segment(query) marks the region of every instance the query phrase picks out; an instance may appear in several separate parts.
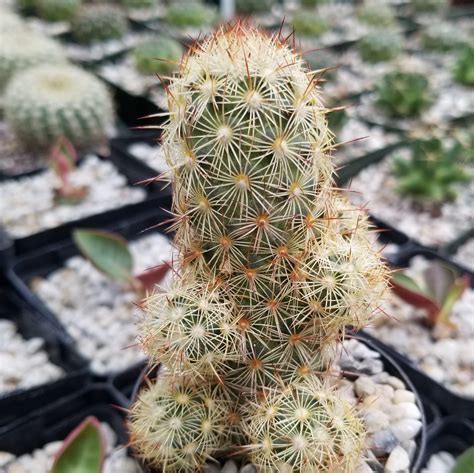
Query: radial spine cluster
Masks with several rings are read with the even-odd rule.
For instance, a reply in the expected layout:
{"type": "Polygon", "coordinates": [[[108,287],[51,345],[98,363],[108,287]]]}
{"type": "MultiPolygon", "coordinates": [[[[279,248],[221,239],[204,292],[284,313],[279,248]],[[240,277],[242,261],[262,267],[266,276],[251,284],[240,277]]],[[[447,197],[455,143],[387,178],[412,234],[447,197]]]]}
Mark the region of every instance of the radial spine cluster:
{"type": "MultiPolygon", "coordinates": [[[[309,71],[302,58],[288,43],[243,24],[225,27],[190,50],[168,87],[169,117],[163,132],[163,147],[172,172],[175,241],[180,257],[171,290],[149,296],[141,325],[142,345],[153,361],[163,363],[165,375],[141,394],[132,410],[130,426],[136,450],[151,464],[159,466],[164,472],[199,471],[206,460],[239,452],[262,472],[287,471],[304,472],[354,471],[364,445],[364,429],[361,421],[331,387],[330,369],[336,343],[344,334],[345,326],[362,327],[367,323],[385,293],[387,274],[377,252],[371,248],[368,222],[363,212],[353,207],[333,189],[332,139],[318,85],[319,71],[309,71]],[[184,386],[194,394],[205,388],[222,414],[212,422],[223,422],[223,429],[210,441],[199,443],[199,453],[185,456],[183,443],[168,429],[166,442],[152,433],[163,428],[160,417],[169,404],[160,393],[171,386],[178,390],[184,386]]],[[[190,425],[201,422],[202,414],[195,408],[190,425]]],[[[195,428],[185,434],[191,439],[203,432],[195,428]]]]}

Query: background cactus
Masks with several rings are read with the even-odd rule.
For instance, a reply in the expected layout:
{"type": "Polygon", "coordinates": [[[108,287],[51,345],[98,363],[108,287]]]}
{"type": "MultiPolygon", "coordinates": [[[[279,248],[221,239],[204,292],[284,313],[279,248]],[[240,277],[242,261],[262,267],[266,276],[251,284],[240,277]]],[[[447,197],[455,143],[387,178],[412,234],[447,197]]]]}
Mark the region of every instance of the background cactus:
{"type": "Polygon", "coordinates": [[[163,148],[173,174],[175,244],[179,251],[179,273],[166,293],[156,293],[147,300],[141,327],[143,348],[154,362],[163,362],[166,376],[141,394],[132,410],[130,427],[136,448],[148,462],[166,472],[198,470],[207,458],[239,452],[256,464],[260,472],[290,471],[307,472],[351,471],[357,465],[364,442],[364,428],[349,406],[329,387],[330,377],[324,374],[332,363],[333,351],[346,326],[364,326],[385,291],[386,271],[369,240],[367,218],[333,191],[332,136],[314,75],[289,45],[248,26],[239,24],[222,29],[187,53],[169,87],[169,121],[164,125],[163,148]],[[206,396],[204,404],[223,409],[219,416],[205,415],[200,399],[184,421],[173,390],[186,391],[185,402],[206,396]]]}
{"type": "Polygon", "coordinates": [[[275,0],[236,0],[236,12],[240,14],[268,13],[276,2],[275,0]]]}
{"type": "Polygon", "coordinates": [[[309,11],[303,11],[296,12],[294,16],[291,23],[293,28],[296,33],[302,36],[315,37],[319,37],[324,33],[329,30],[329,25],[323,17],[318,16],[313,12],[309,11]]]}
{"type": "Polygon", "coordinates": [[[38,0],[37,5],[38,14],[42,18],[48,21],[71,21],[78,12],[81,5],[81,0],[38,0]]]}
{"type": "Polygon", "coordinates": [[[113,125],[113,108],[111,98],[104,84],[93,75],[77,67],[69,65],[40,65],[17,74],[9,84],[5,92],[4,101],[5,118],[22,144],[33,149],[50,147],[60,135],[67,137],[74,145],[85,147],[101,142],[105,138],[107,129],[113,125]]]}
{"type": "Polygon", "coordinates": [[[20,28],[0,33],[0,91],[2,91],[11,77],[16,73],[37,64],[56,63],[66,62],[65,55],[60,45],[54,40],[28,30],[24,28],[20,28]]]}
{"type": "Polygon", "coordinates": [[[371,0],[364,2],[364,4],[357,8],[357,17],[361,23],[380,28],[390,26],[394,24],[396,19],[393,10],[389,4],[383,2],[371,0]]]}
{"type": "Polygon", "coordinates": [[[105,4],[92,4],[82,7],[79,13],[71,24],[71,31],[76,40],[81,43],[90,43],[104,41],[121,38],[126,34],[128,27],[127,20],[122,10],[111,5],[105,4]]]}
{"type": "Polygon", "coordinates": [[[430,104],[429,83],[425,76],[419,73],[397,72],[387,73],[379,82],[376,86],[376,103],[389,117],[403,118],[417,116],[430,104]]]}
{"type": "Polygon", "coordinates": [[[146,75],[158,73],[159,74],[169,74],[177,69],[183,52],[181,44],[171,38],[159,36],[145,41],[134,48],[132,54],[135,65],[139,72],[146,75]]]}
{"type": "Polygon", "coordinates": [[[448,23],[436,23],[426,27],[421,34],[422,45],[427,49],[438,51],[450,51],[454,49],[459,48],[469,43],[469,41],[464,32],[455,26],[448,23]]]}
{"type": "Polygon", "coordinates": [[[217,11],[212,7],[195,0],[191,0],[190,2],[183,2],[181,1],[170,4],[166,13],[166,21],[171,25],[179,27],[198,27],[208,25],[212,25],[215,21],[217,17],[217,11]]]}
{"type": "Polygon", "coordinates": [[[464,49],[459,55],[454,67],[454,77],[456,81],[462,84],[469,86],[474,86],[474,47],[470,46],[464,49]]]}
{"type": "Polygon", "coordinates": [[[130,9],[139,9],[150,8],[154,7],[158,4],[158,0],[121,0],[121,3],[125,8],[130,9]]]}
{"type": "Polygon", "coordinates": [[[358,43],[358,49],[361,56],[364,61],[372,63],[387,61],[395,58],[402,52],[402,39],[399,33],[382,30],[375,30],[363,37],[358,43]]]}
{"type": "Polygon", "coordinates": [[[432,13],[430,14],[436,13],[448,7],[449,5],[449,0],[411,0],[411,4],[415,12],[420,13],[432,13]]]}

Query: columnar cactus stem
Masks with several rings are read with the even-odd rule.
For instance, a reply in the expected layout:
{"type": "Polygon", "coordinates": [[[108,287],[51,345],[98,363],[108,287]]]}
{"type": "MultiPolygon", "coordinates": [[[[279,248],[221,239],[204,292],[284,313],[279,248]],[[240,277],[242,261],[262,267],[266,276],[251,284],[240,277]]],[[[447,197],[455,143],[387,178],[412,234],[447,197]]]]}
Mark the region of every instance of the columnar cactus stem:
{"type": "Polygon", "coordinates": [[[167,472],[200,470],[203,460],[233,451],[244,452],[261,472],[287,471],[304,472],[354,471],[363,445],[364,431],[361,421],[330,387],[329,373],[334,347],[347,326],[364,326],[385,291],[386,270],[371,247],[366,217],[334,192],[331,154],[333,139],[329,129],[315,74],[307,69],[301,56],[284,42],[243,24],[223,28],[193,49],[183,58],[179,72],[172,78],[168,91],[170,116],[163,133],[163,147],[173,174],[176,245],[180,253],[179,272],[169,293],[150,296],[142,323],[142,345],[153,361],[162,362],[168,376],[178,387],[192,379],[198,386],[215,386],[213,393],[217,403],[228,407],[219,444],[206,443],[193,464],[178,465],[183,451],[163,452],[161,440],[149,434],[160,426],[158,415],[165,407],[161,397],[152,393],[157,386],[144,391],[132,411],[131,429],[137,450],[150,462],[167,472]],[[149,415],[142,415],[144,402],[149,408],[149,415]]]}

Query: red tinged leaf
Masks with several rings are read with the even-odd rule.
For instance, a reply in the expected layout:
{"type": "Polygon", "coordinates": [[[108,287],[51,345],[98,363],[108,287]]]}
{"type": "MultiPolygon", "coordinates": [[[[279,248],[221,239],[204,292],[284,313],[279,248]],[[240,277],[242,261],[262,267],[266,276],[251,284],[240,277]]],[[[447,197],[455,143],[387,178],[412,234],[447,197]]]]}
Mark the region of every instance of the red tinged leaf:
{"type": "Polygon", "coordinates": [[[151,291],[154,287],[162,282],[165,278],[170,270],[171,266],[171,262],[165,262],[155,267],[145,271],[135,277],[140,283],[143,288],[147,291],[151,291]]]}

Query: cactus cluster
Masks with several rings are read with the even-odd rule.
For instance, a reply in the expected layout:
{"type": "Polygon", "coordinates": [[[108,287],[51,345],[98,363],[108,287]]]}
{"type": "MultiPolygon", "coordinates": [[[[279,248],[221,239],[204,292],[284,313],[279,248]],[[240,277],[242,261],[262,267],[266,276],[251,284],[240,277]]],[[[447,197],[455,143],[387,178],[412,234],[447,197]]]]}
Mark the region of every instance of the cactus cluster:
{"type": "Polygon", "coordinates": [[[268,13],[276,2],[276,0],[237,0],[235,5],[237,14],[243,14],[268,13]]]}
{"type": "Polygon", "coordinates": [[[442,10],[447,8],[449,5],[449,0],[411,0],[411,4],[413,8],[416,13],[427,13],[434,14],[442,10]]]}
{"type": "Polygon", "coordinates": [[[390,5],[382,1],[370,0],[357,8],[357,17],[360,22],[367,25],[380,28],[385,27],[392,26],[396,20],[393,10],[390,5]]]}
{"type": "Polygon", "coordinates": [[[81,0],[37,0],[37,10],[40,17],[48,21],[71,21],[78,12],[81,5],[81,0]]]}
{"type": "Polygon", "coordinates": [[[166,75],[172,73],[178,66],[183,52],[180,43],[170,38],[162,36],[159,36],[149,39],[138,45],[133,49],[132,54],[133,60],[136,68],[140,73],[148,75],[153,74],[161,74],[166,75]]]}
{"type": "Polygon", "coordinates": [[[363,37],[358,43],[358,49],[362,59],[367,62],[374,63],[388,61],[397,57],[401,53],[403,44],[401,35],[396,32],[392,32],[383,30],[375,30],[363,37]]]}
{"type": "Polygon", "coordinates": [[[436,23],[428,26],[421,32],[421,41],[424,48],[437,51],[445,52],[460,48],[464,45],[468,44],[469,41],[463,31],[454,25],[447,23],[436,23]]]}
{"type": "Polygon", "coordinates": [[[310,12],[303,10],[298,12],[294,15],[291,23],[293,28],[296,33],[302,36],[313,37],[319,37],[324,33],[329,30],[330,26],[326,20],[322,16],[317,16],[314,12],[310,12]]]}
{"type": "Polygon", "coordinates": [[[78,42],[87,44],[121,38],[127,33],[128,25],[126,17],[124,13],[121,9],[109,4],[92,4],[83,6],[72,22],[71,27],[72,34],[78,42]]]}
{"type": "Polygon", "coordinates": [[[467,86],[474,86],[474,46],[467,46],[459,55],[456,61],[453,72],[455,80],[460,83],[467,86]]]}
{"type": "Polygon", "coordinates": [[[158,5],[158,0],[121,0],[121,3],[125,9],[141,9],[152,8],[158,5]]]}
{"type": "Polygon", "coordinates": [[[5,118],[20,142],[27,147],[34,149],[50,147],[60,135],[68,138],[74,146],[87,147],[102,141],[105,137],[106,131],[113,125],[113,108],[111,98],[103,83],[93,75],[77,67],[69,65],[46,65],[33,67],[16,74],[5,90],[4,103],[5,118]]]}
{"type": "Polygon", "coordinates": [[[428,80],[423,74],[412,72],[395,71],[387,74],[376,84],[376,105],[385,112],[388,116],[396,118],[405,118],[417,116],[431,103],[431,100],[428,80]]]}
{"type": "Polygon", "coordinates": [[[440,139],[436,138],[416,140],[412,147],[410,159],[399,158],[394,161],[394,173],[398,182],[398,191],[403,195],[407,195],[417,200],[436,205],[454,199],[456,195],[455,186],[469,181],[473,178],[471,173],[467,172],[462,165],[464,149],[460,142],[456,142],[449,147],[440,139]]]}
{"type": "Polygon", "coordinates": [[[217,12],[213,7],[204,4],[197,0],[192,0],[189,2],[180,1],[170,4],[166,12],[166,20],[170,25],[178,27],[194,27],[209,26],[213,24],[217,17],[217,12]]]}
{"type": "Polygon", "coordinates": [[[370,318],[385,290],[387,274],[377,252],[371,248],[368,222],[363,212],[351,205],[333,189],[332,138],[315,76],[287,42],[240,23],[222,28],[188,52],[169,85],[169,119],[163,127],[162,145],[173,175],[175,245],[179,252],[178,269],[168,292],[152,294],[144,304],[144,314],[140,324],[142,346],[153,362],[162,364],[162,373],[156,383],[143,389],[131,411],[130,426],[133,447],[151,465],[166,473],[199,471],[206,460],[238,453],[254,464],[260,473],[286,471],[313,472],[355,471],[366,439],[362,421],[332,387],[328,370],[333,360],[334,348],[347,326],[362,327],[370,318]]]}
{"type": "Polygon", "coordinates": [[[0,32],[0,91],[3,90],[10,79],[15,74],[36,64],[55,63],[60,63],[66,61],[65,53],[59,43],[54,40],[24,28],[15,28],[0,32]]]}

